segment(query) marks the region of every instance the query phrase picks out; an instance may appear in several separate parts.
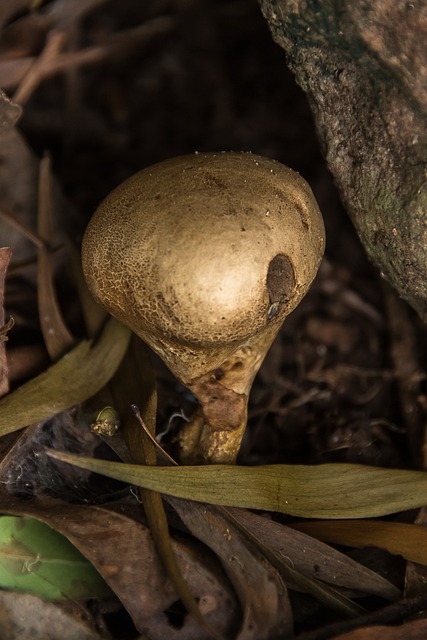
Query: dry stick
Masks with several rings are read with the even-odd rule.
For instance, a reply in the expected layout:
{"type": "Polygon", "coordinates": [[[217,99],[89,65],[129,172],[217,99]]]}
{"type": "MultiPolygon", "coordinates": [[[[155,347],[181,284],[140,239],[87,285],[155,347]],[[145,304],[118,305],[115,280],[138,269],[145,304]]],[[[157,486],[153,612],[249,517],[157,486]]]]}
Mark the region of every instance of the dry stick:
{"type": "Polygon", "coordinates": [[[12,101],[22,105],[28,100],[33,92],[45,75],[50,62],[56,58],[65,41],[66,34],[62,32],[54,31],[49,33],[44,49],[21,81],[13,97],[12,101]]]}
{"type": "MultiPolygon", "coordinates": [[[[41,328],[47,350],[52,360],[56,360],[72,347],[74,343],[74,339],[64,319],[58,302],[54,284],[54,276],[51,253],[43,247],[38,249],[38,303],[41,328]]],[[[53,238],[53,225],[52,180],[50,168],[50,158],[46,155],[40,163],[38,209],[38,229],[39,235],[46,239],[47,243],[53,238]]]]}
{"type": "MultiPolygon", "coordinates": [[[[58,54],[47,59],[39,71],[40,75],[37,78],[37,83],[47,77],[64,71],[73,66],[80,66],[100,62],[106,58],[115,55],[125,54],[144,45],[153,38],[164,34],[172,29],[172,20],[162,16],[135,28],[129,29],[121,33],[111,35],[105,43],[74,52],[58,54]]],[[[28,71],[29,57],[21,60],[22,69],[19,81],[22,85],[44,54],[44,50],[39,58],[29,60],[35,60],[33,65],[28,71]]],[[[3,89],[10,89],[18,81],[14,83],[3,83],[3,89]]],[[[16,101],[16,94],[12,100],[16,101]]],[[[17,93],[21,91],[19,87],[17,93]]]]}
{"type": "Polygon", "coordinates": [[[135,416],[142,428],[147,437],[151,442],[155,449],[160,455],[165,463],[171,465],[178,466],[178,464],[161,446],[157,441],[148,428],[145,423],[142,417],[139,409],[137,405],[133,404],[132,403],[131,408],[132,412],[135,416]]]}
{"type": "Polygon", "coordinates": [[[13,214],[3,209],[0,209],[0,217],[8,224],[13,227],[21,233],[34,244],[37,248],[41,249],[42,248],[46,249],[48,248],[45,241],[36,233],[34,232],[17,219],[13,214]]]}

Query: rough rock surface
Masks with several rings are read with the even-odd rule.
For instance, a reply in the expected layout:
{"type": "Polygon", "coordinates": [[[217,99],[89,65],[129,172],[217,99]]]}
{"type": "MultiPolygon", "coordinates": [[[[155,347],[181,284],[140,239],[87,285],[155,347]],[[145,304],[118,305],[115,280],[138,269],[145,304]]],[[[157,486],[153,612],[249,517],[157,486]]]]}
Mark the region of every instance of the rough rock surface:
{"type": "Polygon", "coordinates": [[[426,175],[427,139],[427,0],[351,0],[260,0],[263,12],[269,23],[274,39],[285,49],[289,66],[307,95],[315,115],[318,132],[329,167],[333,174],[345,205],[371,258],[402,296],[427,320],[427,194],[426,175]]]}

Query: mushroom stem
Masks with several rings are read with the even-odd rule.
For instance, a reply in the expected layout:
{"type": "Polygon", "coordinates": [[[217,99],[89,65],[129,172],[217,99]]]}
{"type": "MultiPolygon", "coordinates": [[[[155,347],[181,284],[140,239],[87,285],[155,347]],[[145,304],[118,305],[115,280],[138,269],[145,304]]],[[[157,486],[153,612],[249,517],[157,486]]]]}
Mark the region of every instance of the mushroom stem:
{"type": "Polygon", "coordinates": [[[235,463],[247,422],[247,410],[249,394],[255,377],[271,344],[276,336],[281,323],[272,323],[269,330],[250,339],[238,349],[218,367],[186,384],[198,400],[199,406],[192,418],[182,429],[179,435],[180,459],[183,464],[230,464],[235,463]]]}

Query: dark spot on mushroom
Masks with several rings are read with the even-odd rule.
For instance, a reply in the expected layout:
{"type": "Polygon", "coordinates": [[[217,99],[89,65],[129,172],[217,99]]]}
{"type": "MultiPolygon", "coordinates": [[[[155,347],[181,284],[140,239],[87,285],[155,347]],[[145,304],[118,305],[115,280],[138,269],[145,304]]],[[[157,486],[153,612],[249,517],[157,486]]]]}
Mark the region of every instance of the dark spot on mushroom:
{"type": "Polygon", "coordinates": [[[270,319],[277,315],[282,305],[290,300],[295,290],[296,283],[295,278],[294,269],[289,257],[283,254],[278,254],[270,262],[267,275],[266,284],[269,295],[269,301],[268,318],[270,319]]]}

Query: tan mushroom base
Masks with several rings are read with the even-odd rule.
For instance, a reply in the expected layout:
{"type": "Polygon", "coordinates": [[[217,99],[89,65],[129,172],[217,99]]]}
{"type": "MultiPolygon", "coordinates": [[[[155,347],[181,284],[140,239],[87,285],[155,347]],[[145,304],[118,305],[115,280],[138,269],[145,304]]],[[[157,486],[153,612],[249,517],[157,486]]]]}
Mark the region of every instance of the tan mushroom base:
{"type": "Polygon", "coordinates": [[[247,406],[248,396],[244,394],[238,394],[224,386],[215,378],[215,374],[210,374],[201,379],[199,383],[190,388],[199,400],[199,408],[190,421],[182,429],[179,435],[180,461],[184,464],[231,464],[235,463],[247,422],[247,406]]]}
{"type": "Polygon", "coordinates": [[[179,456],[181,464],[235,464],[247,423],[249,393],[255,376],[282,323],[271,323],[267,330],[249,339],[246,344],[237,350],[217,368],[186,384],[198,400],[199,408],[188,423],[183,426],[177,438],[179,446],[179,456]]]}

